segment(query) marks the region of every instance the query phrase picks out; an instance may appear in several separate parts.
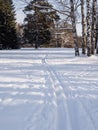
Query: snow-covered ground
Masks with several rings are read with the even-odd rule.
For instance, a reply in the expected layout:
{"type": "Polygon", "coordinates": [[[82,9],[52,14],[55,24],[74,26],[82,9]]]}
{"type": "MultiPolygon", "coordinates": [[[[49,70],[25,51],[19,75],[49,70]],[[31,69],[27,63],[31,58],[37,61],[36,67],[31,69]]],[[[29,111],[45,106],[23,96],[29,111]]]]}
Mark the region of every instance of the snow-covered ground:
{"type": "Polygon", "coordinates": [[[98,130],[98,56],[85,57],[87,56],[74,57],[74,49],[66,49],[62,48],[48,49],[42,48],[37,50],[33,49],[7,50],[9,51],[3,50],[0,51],[0,130],[98,130]]]}

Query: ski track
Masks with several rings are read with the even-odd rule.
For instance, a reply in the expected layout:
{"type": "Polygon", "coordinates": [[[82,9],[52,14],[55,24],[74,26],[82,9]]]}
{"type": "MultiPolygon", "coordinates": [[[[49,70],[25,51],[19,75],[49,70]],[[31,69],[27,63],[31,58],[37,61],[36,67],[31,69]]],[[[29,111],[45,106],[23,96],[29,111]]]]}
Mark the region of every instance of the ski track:
{"type": "MultiPolygon", "coordinates": [[[[75,93],[69,91],[69,94],[65,87],[65,83],[64,85],[62,81],[64,80],[61,80],[60,75],[57,74],[54,68],[51,67],[51,65],[46,64],[46,59],[44,59],[44,63],[47,65],[48,71],[50,74],[50,78],[52,79],[54,86],[54,91],[59,91],[60,94],[59,94],[56,92],[57,99],[59,99],[61,95],[62,99],[60,101],[56,101],[59,103],[57,103],[58,105],[61,104],[61,108],[62,107],[64,108],[62,112],[63,112],[63,114],[59,113],[61,112],[61,110],[59,111],[58,109],[58,114],[60,114],[58,117],[58,121],[59,123],[62,119],[65,121],[63,124],[60,124],[60,126],[62,125],[63,126],[63,129],[68,130],[72,130],[73,128],[72,124],[71,117],[70,115],[72,114],[70,110],[70,108],[74,107],[68,103],[67,102],[69,101],[65,100],[68,98],[66,96],[68,95],[69,97],[73,97],[73,95],[78,94],[80,95],[80,93],[77,88],[77,92],[76,90],[75,93]],[[62,115],[65,115],[64,119],[62,118],[61,114],[62,115]]],[[[89,111],[88,110],[85,105],[79,97],[77,101],[80,105],[81,105],[83,110],[87,116],[90,121],[92,128],[92,130],[96,130],[95,124],[93,119],[89,111]]],[[[67,75],[65,80],[69,81],[69,83],[67,87],[70,86],[72,86],[69,88],[74,87],[75,87],[74,84],[70,82],[70,79],[67,75]]],[[[81,75],[84,76],[90,74],[87,72],[86,74],[85,71],[83,71],[77,75],[81,75]]],[[[58,126],[58,129],[60,127],[58,126]]],[[[59,110],[59,105],[58,108],[59,110]]],[[[60,123],[57,124],[59,125],[59,124],[60,123]]],[[[48,60],[48,57],[47,58],[48,60]]],[[[71,73],[72,75],[72,72],[71,73]]]]}
{"type": "Polygon", "coordinates": [[[45,59],[44,58],[43,62],[47,68],[48,75],[49,75],[52,82],[54,91],[56,96],[57,108],[57,122],[56,126],[57,124],[57,129],[59,130],[61,127],[62,125],[62,129],[69,130],[71,130],[71,125],[69,112],[67,103],[66,98],[66,96],[63,89],[62,83],[59,79],[57,75],[50,65],[48,65],[46,61],[48,58],[48,54],[45,59]]]}
{"type": "MultiPolygon", "coordinates": [[[[80,98],[77,98],[77,102],[79,103],[83,110],[81,111],[85,111],[84,112],[89,121],[87,122],[90,122],[90,128],[93,130],[97,130],[97,128],[94,120],[92,114],[91,116],[91,111],[89,111],[87,104],[84,103],[84,99],[80,98]]],[[[79,86],[75,86],[73,82],[73,78],[69,76],[66,76],[66,78],[62,80],[70,81],[69,82],[67,88],[69,85],[69,92],[70,90],[69,94],[67,90],[68,90],[68,88],[66,89],[65,87],[65,93],[69,96],[67,97],[71,97],[71,98],[75,96],[76,95],[81,95],[81,92],[79,90],[79,86]],[[74,90],[76,91],[71,91],[74,90]]],[[[87,76],[91,73],[83,71],[79,73],[78,74],[76,78],[79,79],[78,75],[79,77],[80,75],[80,78],[84,76],[87,76]]],[[[71,72],[70,72],[66,74],[68,74],[69,75],[73,73],[71,72]]],[[[72,108],[72,106],[70,106],[70,103],[69,106],[69,111],[71,107],[72,108]]],[[[57,78],[60,80],[61,80],[63,79],[57,78]]],[[[63,87],[64,89],[64,84],[63,87]]],[[[88,127],[87,129],[89,129],[88,127]]],[[[70,112],[71,114],[71,111],[70,112]]]]}
{"type": "MultiPolygon", "coordinates": [[[[34,113],[34,114],[32,113],[28,118],[27,122],[29,122],[29,124],[26,128],[26,130],[37,130],[37,129],[39,130],[41,128],[43,130],[55,130],[57,129],[55,123],[56,125],[56,118],[57,114],[56,116],[57,112],[55,110],[56,106],[57,108],[55,93],[54,94],[54,89],[51,87],[52,83],[52,81],[51,80],[45,64],[43,63],[44,59],[45,58],[41,59],[42,61],[42,65],[41,65],[45,72],[44,71],[45,75],[44,74],[45,78],[45,86],[47,86],[47,88],[48,89],[44,90],[45,95],[45,99],[43,104],[41,108],[40,107],[40,111],[34,113]],[[44,125],[43,126],[43,121],[46,124],[44,125]],[[37,122],[38,124],[35,123],[37,122]],[[50,85],[49,83],[50,81],[50,85]]],[[[30,76],[28,75],[27,77],[29,78],[30,76]]],[[[38,109],[37,106],[36,109],[38,109]]]]}
{"type": "MultiPolygon", "coordinates": [[[[85,66],[81,72],[79,66],[75,66],[78,64],[73,64],[73,66],[70,66],[70,63],[72,63],[76,62],[77,58],[74,59],[72,55],[68,57],[66,57],[67,52],[62,51],[58,53],[58,50],[48,52],[44,50],[45,51],[38,51],[33,51],[33,55],[32,56],[32,51],[28,51],[26,56],[25,57],[24,61],[21,61],[19,57],[24,58],[22,54],[26,52],[24,51],[20,54],[17,53],[17,57],[16,57],[18,61],[14,61],[14,55],[11,55],[5,56],[5,53],[1,55],[4,60],[5,63],[8,62],[9,66],[5,64],[4,65],[4,70],[2,76],[6,76],[6,74],[13,76],[16,71],[20,74],[15,77],[21,76],[20,77],[25,79],[25,82],[19,81],[19,84],[13,77],[14,82],[6,81],[5,86],[9,85],[10,90],[6,90],[4,93],[6,93],[6,98],[4,96],[1,101],[0,99],[0,104],[5,98],[5,106],[7,101],[8,105],[10,103],[14,104],[19,102],[21,104],[22,100],[24,100],[24,104],[26,103],[30,103],[32,108],[31,109],[32,111],[25,117],[24,121],[25,123],[24,130],[97,130],[98,126],[95,120],[94,116],[98,116],[98,105],[94,106],[93,101],[98,99],[94,97],[92,99],[88,99],[93,96],[93,89],[97,89],[95,94],[97,94],[98,88],[96,87],[98,83],[97,79],[95,79],[91,82],[90,83],[90,78],[94,76],[98,76],[96,73],[92,72],[92,76],[90,71],[90,69],[95,70],[95,68],[92,68],[92,65],[87,64],[85,69],[85,66]],[[25,90],[21,88],[21,89],[20,93],[18,90],[20,85],[24,85],[25,90]],[[62,60],[66,60],[66,64],[62,64],[61,68],[58,63],[60,62],[64,63],[63,62],[62,60]],[[10,62],[5,60],[10,59],[14,62],[13,65],[10,65],[10,62]],[[19,100],[13,96],[18,95],[19,95],[20,101],[17,101],[19,100]],[[11,87],[16,85],[15,84],[17,83],[16,88],[12,89],[11,87]],[[82,82],[84,85],[84,87],[79,86],[82,82]],[[90,87],[90,84],[95,87],[94,88],[90,87]],[[86,94],[87,90],[86,89],[90,91],[86,94]],[[66,70],[62,68],[66,67],[66,70]],[[89,88],[86,87],[88,84],[89,88]],[[14,70],[12,72],[9,70],[14,70]],[[14,92],[12,93],[10,95],[10,92],[14,92]],[[87,97],[87,94],[88,94],[89,97],[87,97]],[[14,100],[11,98],[14,97],[14,100]],[[27,98],[28,96],[29,94],[29,98],[27,98]],[[56,60],[56,65],[55,63],[56,60]],[[7,72],[8,69],[9,71],[7,72]]],[[[2,91],[0,94],[4,92],[2,91]]]]}
{"type": "MultiPolygon", "coordinates": [[[[82,101],[81,98],[78,98],[77,101],[80,105],[80,107],[81,105],[83,110],[81,111],[84,111],[86,115],[87,118],[88,116],[88,120],[89,119],[92,126],[92,130],[97,130],[95,126],[95,124],[93,118],[90,113],[89,111],[85,105],[82,101]]],[[[74,84],[70,81],[71,79],[67,76],[66,75],[66,80],[69,81],[69,85],[67,86],[70,86],[70,89],[73,89],[73,87],[77,89],[76,90],[75,92],[68,92],[70,93],[66,92],[66,89],[65,91],[68,96],[73,97],[73,95],[77,95],[75,94],[81,95],[81,94],[78,90],[78,88],[74,86],[74,84]]],[[[85,73],[85,71],[83,71],[77,75],[81,75],[84,76],[89,74],[90,73],[85,73]]],[[[70,107],[73,107],[71,106],[70,105],[69,103],[69,106],[70,107]]],[[[64,89],[64,85],[62,85],[63,87],[64,89]]],[[[61,80],[60,79],[60,78],[57,79],[61,80]]],[[[58,75],[56,76],[58,77],[58,75]]],[[[55,71],[55,73],[56,73],[56,72],[55,71]]],[[[67,89],[68,89],[68,88],[67,87],[67,89]]],[[[71,108],[69,108],[69,109],[70,109],[71,108]]],[[[70,112],[71,114],[71,111],[70,112]]]]}
{"type": "Polygon", "coordinates": [[[45,99],[44,104],[39,113],[35,113],[32,118],[32,115],[30,115],[29,120],[29,124],[26,129],[27,130],[38,129],[42,128],[42,130],[60,130],[61,126],[63,128],[61,129],[67,130],[71,130],[71,125],[69,112],[66,100],[66,96],[63,90],[62,84],[61,81],[59,81],[57,76],[55,72],[52,69],[46,62],[47,57],[48,59],[48,54],[43,58],[42,59],[42,66],[44,67],[46,75],[46,87],[47,85],[47,80],[49,84],[49,80],[50,82],[49,86],[48,84],[48,89],[49,89],[47,93],[46,91],[46,101],[45,99]],[[42,122],[45,122],[46,125],[44,127],[42,124],[42,122]],[[36,122],[38,123],[36,126],[36,122]],[[50,94],[53,93],[53,95],[50,94]],[[52,107],[50,106],[51,104],[52,106],[52,107]],[[51,103],[52,101],[52,105],[51,103]],[[41,127],[43,126],[43,128],[41,127]]]}
{"type": "MultiPolygon", "coordinates": [[[[59,130],[61,127],[62,125],[62,129],[67,130],[72,130],[75,126],[73,123],[72,125],[73,119],[71,119],[71,113],[72,115],[71,110],[72,112],[71,107],[73,107],[69,102],[68,104],[67,95],[70,97],[71,97],[76,94],[80,95],[79,90],[78,92],[78,88],[74,93],[69,91],[69,94],[68,92],[64,86],[65,86],[62,81],[60,77],[56,72],[51,66],[52,65],[47,64],[48,54],[43,58],[42,59],[42,65],[44,66],[46,73],[48,77],[48,79],[45,79],[49,81],[50,81],[50,85],[51,83],[50,90],[52,86],[52,90],[54,93],[54,99],[50,99],[52,100],[50,101],[54,100],[55,103],[57,107],[56,108],[54,113],[53,109],[51,110],[48,111],[48,110],[46,109],[50,107],[46,105],[46,102],[41,111],[41,117],[38,117],[37,115],[37,122],[41,120],[39,119],[45,120],[46,118],[48,124],[45,126],[48,126],[42,129],[45,130],[43,129],[48,130],[59,130]],[[50,117],[52,118],[48,117],[47,113],[49,113],[49,111],[51,112],[50,113],[49,115],[53,115],[50,117]],[[52,128],[50,127],[49,129],[49,126],[52,126],[52,128]],[[56,117],[55,119],[52,117],[56,117]],[[52,125],[53,123],[54,125],[54,126],[52,125]],[[50,121],[52,122],[49,122],[50,121]]],[[[91,126],[92,130],[96,130],[95,124],[93,119],[90,113],[86,107],[85,105],[79,97],[77,100],[77,101],[80,105],[82,110],[88,118],[89,122],[91,123],[90,128],[91,126]]],[[[69,77],[66,77],[66,80],[69,81],[69,86],[71,86],[70,88],[74,86],[73,82],[72,84],[69,77]]],[[[86,74],[85,71],[83,71],[78,74],[79,75],[85,76],[89,74],[88,71],[86,74]]],[[[26,130],[31,130],[33,128],[36,121],[33,123],[32,121],[31,124],[30,129],[28,129],[26,130]]],[[[45,101],[49,103],[49,99],[45,99],[47,100],[45,101]]],[[[38,125],[40,124],[37,125],[39,126],[42,124],[38,125]]],[[[34,128],[36,129],[38,129],[39,128],[34,128]]],[[[34,119],[33,120],[34,122],[34,119]]]]}

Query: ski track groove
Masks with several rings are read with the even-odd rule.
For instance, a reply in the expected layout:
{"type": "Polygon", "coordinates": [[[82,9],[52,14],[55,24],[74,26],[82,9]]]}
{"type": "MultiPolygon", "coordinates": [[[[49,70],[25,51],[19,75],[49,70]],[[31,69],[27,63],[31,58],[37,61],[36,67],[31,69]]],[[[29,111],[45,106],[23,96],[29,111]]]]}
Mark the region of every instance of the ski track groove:
{"type": "MultiPolygon", "coordinates": [[[[95,126],[95,124],[93,118],[90,113],[86,106],[85,105],[79,97],[78,99],[79,101],[83,107],[84,110],[89,118],[91,123],[93,126],[94,130],[97,130],[95,126]]],[[[66,76],[66,77],[68,80],[72,88],[72,86],[73,86],[75,85],[71,82],[70,81],[69,77],[66,76]]],[[[80,96],[81,95],[78,89],[75,89],[78,91],[74,93],[77,94],[77,92],[80,96]]],[[[86,71],[82,72],[85,73],[85,72],[86,71]]],[[[88,72],[87,74],[89,74],[88,72]]],[[[77,88],[76,86],[75,88],[77,88]]]]}
{"type": "MultiPolygon", "coordinates": [[[[90,113],[86,106],[85,105],[79,97],[78,99],[79,101],[83,107],[84,110],[89,118],[91,123],[93,126],[94,130],[97,130],[95,126],[95,124],[93,118],[90,113]]],[[[71,87],[75,85],[71,82],[70,83],[70,79],[67,75],[66,78],[69,82],[71,87]]],[[[79,73],[79,75],[83,74],[84,75],[86,75],[90,74],[88,73],[85,74],[85,70],[84,72],[79,73]]],[[[73,92],[76,94],[79,93],[77,94],[81,95],[78,89],[76,89],[78,91],[76,92],[77,91],[73,92]]],[[[60,78],[57,79],[60,80],[60,78]]],[[[78,87],[74,87],[76,88],[78,87]]],[[[56,72],[55,71],[55,73],[56,73],[56,72]]],[[[58,75],[57,74],[57,76],[58,76],[58,75]]],[[[66,91],[66,90],[65,89],[65,91],[66,91]]],[[[70,94],[71,94],[71,93],[70,92],[70,94]]]]}
{"type": "MultiPolygon", "coordinates": [[[[42,63],[46,66],[48,75],[49,75],[52,82],[53,87],[56,97],[56,99],[57,105],[60,104],[64,106],[60,106],[62,107],[63,107],[64,110],[63,113],[64,111],[63,115],[65,112],[66,118],[65,116],[67,123],[65,121],[63,124],[63,129],[71,130],[72,128],[71,127],[70,116],[68,106],[66,99],[66,95],[63,90],[62,83],[59,79],[57,75],[51,67],[51,66],[46,63],[46,58],[47,60],[48,56],[47,54],[46,56],[42,61],[42,63]],[[60,97],[62,100],[62,104],[61,103],[59,100],[60,97]],[[58,92],[59,89],[59,94],[58,92]]],[[[56,125],[59,125],[60,117],[59,115],[61,111],[58,110],[58,109],[62,109],[60,108],[58,108],[59,106],[57,106],[57,117],[58,118],[57,121],[58,119],[58,124],[56,125]]]]}
{"type": "MultiPolygon", "coordinates": [[[[95,124],[93,118],[90,113],[86,106],[85,105],[79,97],[78,99],[79,101],[83,107],[84,110],[89,118],[91,123],[93,126],[94,130],[97,130],[95,126],[95,124]]],[[[63,83],[59,77],[58,78],[58,74],[56,74],[56,71],[52,69],[59,82],[61,83],[62,88],[65,90],[65,93],[66,93],[66,90],[65,89],[67,88],[64,89],[64,87],[63,83]]],[[[67,75],[66,78],[69,82],[71,87],[75,85],[71,82],[70,83],[70,79],[67,75]]],[[[85,74],[85,71],[83,71],[78,74],[79,75],[83,74],[84,75],[88,75],[89,73],[89,72],[85,74]]],[[[78,88],[76,93],[75,91],[75,94],[79,93],[77,94],[81,95],[79,91],[78,90],[78,88]]],[[[72,95],[72,92],[69,94],[72,95]]],[[[76,86],[75,88],[77,88],[76,86]]],[[[51,69],[51,66],[50,67],[51,69]]],[[[88,66],[88,68],[89,68],[89,67],[88,66]]],[[[68,93],[68,92],[67,91],[67,93],[68,93]]]]}
{"type": "MultiPolygon", "coordinates": [[[[41,128],[43,130],[55,130],[57,129],[55,125],[57,122],[55,118],[57,114],[56,115],[57,111],[56,113],[55,109],[52,108],[52,111],[50,106],[50,109],[49,106],[51,104],[51,98],[50,100],[48,95],[48,100],[47,98],[47,94],[46,97],[44,103],[44,104],[40,110],[40,111],[34,114],[32,114],[28,117],[27,122],[29,122],[29,124],[26,128],[26,130],[36,130],[41,128]],[[46,122],[46,125],[42,125],[42,122],[46,122]],[[38,122],[38,125],[35,123],[38,122]],[[47,106],[48,104],[48,108],[46,108],[47,106]],[[54,126],[53,124],[54,121],[54,126]],[[49,112],[50,110],[50,114],[49,112]],[[52,122],[49,122],[50,121],[52,122]]],[[[46,69],[47,77],[45,77],[46,79],[46,83],[48,79],[49,80],[50,80],[51,83],[51,80],[48,74],[49,74],[47,71],[47,69],[43,61],[45,60],[43,60],[44,58],[42,59],[42,64],[44,68],[45,71],[46,69]]],[[[52,99],[53,100],[55,101],[56,99],[55,94],[51,97],[55,99],[52,99]]],[[[49,89],[52,91],[54,90],[51,90],[52,88],[49,89]]],[[[49,84],[48,87],[50,87],[49,84]]],[[[47,92],[45,93],[46,95],[47,93],[47,92]]],[[[53,107],[55,107],[54,105],[53,107]]],[[[29,75],[28,76],[29,78],[29,75]]],[[[55,104],[56,106],[56,103],[55,104]]]]}
{"type": "MultiPolygon", "coordinates": [[[[67,91],[65,89],[67,88],[64,89],[64,86],[62,81],[61,80],[59,76],[58,78],[58,75],[55,70],[50,66],[52,65],[48,65],[46,62],[46,59],[49,59],[47,58],[45,58],[44,61],[44,62],[47,66],[52,78],[52,80],[54,76],[58,81],[60,83],[59,87],[63,88],[62,89],[63,94],[64,94],[65,98],[66,98],[66,95],[65,94],[66,93],[67,93],[69,92],[66,92],[67,91]],[[65,92],[65,93],[64,93],[63,90],[65,90],[65,92]]],[[[95,124],[93,118],[90,113],[86,106],[85,105],[79,97],[78,100],[81,104],[82,105],[84,110],[89,118],[92,125],[94,129],[95,130],[97,130],[95,126],[95,124]]],[[[89,73],[88,71],[85,75],[85,71],[83,71],[78,74],[79,75],[83,74],[83,76],[86,75],[90,74],[89,73]]],[[[70,86],[74,86],[74,84],[70,82],[70,79],[67,75],[66,78],[69,82],[70,84],[70,86]]],[[[77,93],[80,94],[80,93],[77,88],[77,93]]],[[[68,126],[71,126],[71,122],[70,120],[70,125],[68,126]]],[[[72,95],[71,92],[70,95],[72,95]]],[[[70,116],[70,114],[67,115],[70,116]]],[[[68,103],[67,106],[68,107],[68,103]]],[[[68,128],[67,130],[69,130],[68,128]]],[[[88,66],[88,68],[89,68],[89,67],[88,66]]],[[[53,79],[53,81],[54,81],[54,80],[53,79]]],[[[54,89],[55,89],[55,88],[54,87],[54,89]]],[[[76,93],[76,92],[75,91],[75,93],[76,93]]],[[[67,108],[67,109],[68,109],[69,108],[67,108]]],[[[69,113],[69,112],[68,111],[68,113],[69,113]]],[[[70,129],[71,129],[71,128],[70,127],[70,129]]]]}
{"type": "MultiPolygon", "coordinates": [[[[47,55],[43,56],[45,57],[41,59],[42,61],[43,68],[46,68],[43,70],[45,70],[48,77],[47,77],[46,81],[49,80],[52,86],[53,87],[51,88],[51,86],[47,86],[50,87],[50,89],[53,89],[52,91],[54,91],[53,99],[51,100],[54,100],[57,106],[57,107],[58,108],[54,107],[58,110],[54,111],[52,110],[54,109],[48,111],[46,111],[47,109],[45,105],[50,102],[48,100],[47,98],[43,107],[42,105],[41,111],[40,109],[39,113],[35,113],[34,116],[32,113],[28,118],[29,124],[26,129],[27,130],[34,130],[39,129],[41,127],[42,130],[58,130],[59,126],[58,127],[56,126],[55,125],[59,125],[59,121],[60,119],[59,115],[59,111],[58,104],[59,104],[63,105],[65,112],[66,117],[65,117],[67,122],[65,122],[66,126],[65,126],[64,130],[66,129],[67,130],[72,130],[70,115],[69,107],[66,99],[66,94],[70,94],[71,97],[74,93],[76,94],[80,94],[80,91],[79,93],[78,88],[76,92],[72,93],[72,92],[69,93],[65,90],[67,89],[63,86],[65,86],[62,81],[60,77],[59,78],[57,73],[46,61],[48,58],[48,52],[47,55]],[[48,123],[44,129],[44,125],[42,129],[41,121],[44,122],[46,122],[46,120],[47,120],[52,122],[47,122],[48,123]],[[41,122],[37,125],[39,125],[39,127],[38,129],[36,125],[34,124],[37,122],[41,122]],[[60,103],[59,98],[62,98],[62,104],[60,103]],[[48,115],[51,115],[51,117],[48,117],[48,115]],[[49,112],[50,111],[50,114],[46,114],[49,112]],[[59,89],[59,94],[58,92],[59,89]],[[33,118],[36,117],[35,119],[33,118]],[[57,119],[54,118],[56,117],[57,119]],[[47,119],[50,118],[49,120],[47,119]],[[55,116],[54,114],[55,112],[55,116]],[[53,124],[54,121],[54,125],[53,124]]],[[[94,129],[95,130],[96,130],[95,124],[93,118],[89,112],[89,111],[86,107],[85,105],[79,97],[78,99],[79,103],[83,106],[84,107],[82,107],[89,118],[92,125],[94,129]]],[[[66,75],[66,80],[68,80],[71,87],[75,85],[71,82],[69,77],[67,76],[66,75]]],[[[85,71],[83,71],[78,74],[79,75],[83,74],[82,75],[82,76],[90,74],[87,72],[85,75],[85,71]]],[[[30,76],[31,75],[27,75],[28,79],[30,76]]]]}

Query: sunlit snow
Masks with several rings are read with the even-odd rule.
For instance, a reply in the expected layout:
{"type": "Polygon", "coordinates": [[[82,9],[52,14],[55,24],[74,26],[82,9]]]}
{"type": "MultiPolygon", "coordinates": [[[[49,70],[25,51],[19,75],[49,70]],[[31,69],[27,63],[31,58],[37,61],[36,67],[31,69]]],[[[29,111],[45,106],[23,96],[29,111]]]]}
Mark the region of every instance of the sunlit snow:
{"type": "Polygon", "coordinates": [[[33,48],[29,49],[25,49],[15,50],[0,50],[0,130],[98,130],[98,55],[89,57],[81,55],[78,57],[74,57],[74,49],[56,48],[47,49],[45,48],[39,48],[37,51],[33,48]]]}

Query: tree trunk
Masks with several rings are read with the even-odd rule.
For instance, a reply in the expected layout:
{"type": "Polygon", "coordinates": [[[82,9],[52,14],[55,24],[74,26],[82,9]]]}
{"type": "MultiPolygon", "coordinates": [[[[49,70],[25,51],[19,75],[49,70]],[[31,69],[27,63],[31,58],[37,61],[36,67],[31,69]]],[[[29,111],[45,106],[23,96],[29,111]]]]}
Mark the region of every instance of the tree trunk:
{"type": "MultiPolygon", "coordinates": [[[[96,54],[98,54],[98,12],[96,12],[96,16],[97,14],[96,19],[97,17],[96,22],[96,54]]],[[[98,8],[98,7],[97,6],[97,8],[98,8]]],[[[98,11],[98,10],[97,9],[97,11],[98,11]]]]}
{"type": "Polygon", "coordinates": [[[81,0],[81,7],[82,21],[82,54],[86,54],[86,28],[85,19],[84,6],[84,0],[81,0]]]}
{"type": "Polygon", "coordinates": [[[98,54],[98,39],[97,37],[96,48],[96,54],[98,54]]]}
{"type": "Polygon", "coordinates": [[[75,56],[79,56],[79,52],[78,41],[76,27],[76,19],[74,5],[74,0],[70,0],[71,12],[71,18],[73,31],[74,44],[75,48],[75,56]]]}
{"type": "Polygon", "coordinates": [[[95,49],[96,37],[96,10],[97,0],[93,0],[92,11],[92,29],[91,33],[92,31],[91,38],[91,54],[94,54],[95,53],[95,49]]]}
{"type": "Polygon", "coordinates": [[[87,56],[91,56],[91,24],[90,17],[91,19],[90,12],[90,3],[91,1],[90,0],[86,0],[87,8],[87,56]]]}

